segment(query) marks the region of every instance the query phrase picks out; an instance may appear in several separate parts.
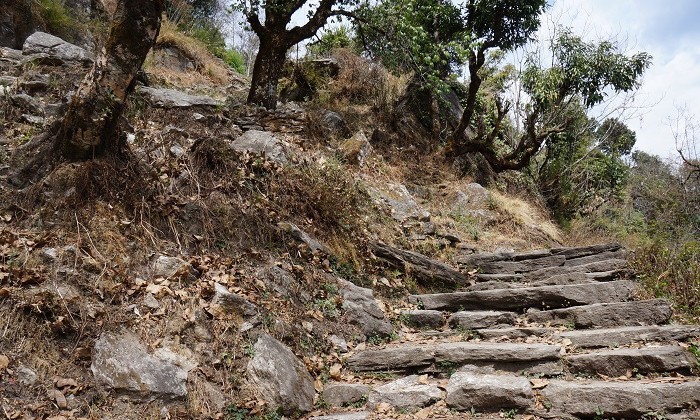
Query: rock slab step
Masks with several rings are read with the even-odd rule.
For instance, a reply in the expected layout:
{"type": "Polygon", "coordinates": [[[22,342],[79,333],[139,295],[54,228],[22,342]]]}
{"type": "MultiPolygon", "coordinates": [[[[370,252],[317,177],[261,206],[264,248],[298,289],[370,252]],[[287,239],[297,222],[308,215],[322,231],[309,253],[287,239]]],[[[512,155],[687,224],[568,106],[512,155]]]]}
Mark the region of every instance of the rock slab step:
{"type": "Polygon", "coordinates": [[[571,371],[577,373],[599,374],[609,376],[620,376],[629,373],[638,373],[643,374],[669,372],[689,372],[695,364],[695,360],[688,351],[679,346],[660,346],[656,347],[647,347],[638,349],[630,348],[623,348],[599,351],[569,356],[565,359],[571,371]]]}
{"type": "Polygon", "coordinates": [[[467,372],[457,372],[451,376],[447,386],[447,395],[446,402],[449,408],[460,410],[469,410],[473,408],[478,411],[486,411],[495,412],[501,409],[527,409],[533,401],[533,393],[528,379],[521,376],[482,374],[467,372]]]}
{"type": "Polygon", "coordinates": [[[448,324],[452,329],[460,328],[472,330],[494,327],[498,325],[511,325],[515,323],[517,316],[514,312],[490,311],[461,311],[453,314],[448,320],[448,324]]]}
{"type": "Polygon", "coordinates": [[[629,300],[632,296],[634,289],[634,283],[629,281],[612,281],[614,282],[601,283],[529,287],[513,289],[499,289],[465,292],[413,295],[408,298],[412,303],[422,303],[424,309],[439,310],[483,310],[487,309],[498,310],[521,310],[532,307],[539,308],[558,308],[598,303],[617,302],[629,300]]]}
{"type": "Polygon", "coordinates": [[[663,325],[661,326],[654,325],[650,326],[638,326],[584,330],[567,331],[557,334],[555,338],[565,339],[569,339],[574,346],[582,348],[611,347],[628,345],[633,343],[648,342],[657,342],[684,341],[693,338],[700,337],[700,326],[688,325],[663,325]]]}
{"type": "Polygon", "coordinates": [[[371,392],[368,399],[368,407],[374,407],[381,403],[386,403],[398,410],[402,410],[415,411],[431,404],[441,399],[443,395],[442,391],[437,385],[429,383],[425,378],[418,375],[412,375],[388,383],[375,388],[371,392]]]}
{"type": "Polygon", "coordinates": [[[653,300],[597,304],[529,313],[527,317],[529,322],[542,323],[550,323],[554,325],[563,325],[571,323],[577,329],[649,325],[666,323],[672,315],[671,307],[665,299],[651,299],[653,300]]]}
{"type": "Polygon", "coordinates": [[[637,419],[646,413],[655,412],[674,412],[700,405],[700,381],[692,381],[680,383],[644,383],[631,381],[617,382],[605,382],[599,381],[584,383],[559,380],[551,380],[548,385],[541,392],[546,402],[551,408],[549,416],[560,414],[559,418],[565,419],[582,418],[592,418],[596,416],[603,418],[612,418],[637,419]]]}

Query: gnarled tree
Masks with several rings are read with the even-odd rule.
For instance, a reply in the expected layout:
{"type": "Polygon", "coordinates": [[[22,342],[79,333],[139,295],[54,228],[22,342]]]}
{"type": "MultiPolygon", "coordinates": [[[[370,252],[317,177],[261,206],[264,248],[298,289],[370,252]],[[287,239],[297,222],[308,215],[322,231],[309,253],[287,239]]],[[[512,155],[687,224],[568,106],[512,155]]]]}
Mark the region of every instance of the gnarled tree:
{"type": "Polygon", "coordinates": [[[72,99],[64,116],[54,142],[54,149],[62,157],[68,160],[83,160],[110,154],[119,155],[126,149],[126,141],[118,133],[118,123],[128,96],[134,85],[136,74],[141,67],[160,30],[161,18],[165,0],[120,0],[117,5],[106,44],[89,72],[84,78],[72,99]]]}
{"type": "Polygon", "coordinates": [[[236,7],[243,11],[251,28],[257,35],[259,39],[259,48],[253,69],[251,86],[247,100],[249,104],[259,105],[269,109],[275,109],[277,105],[277,88],[288,50],[300,42],[311,37],[327,22],[328,18],[342,12],[333,8],[337,5],[350,3],[352,0],[321,0],[309,13],[309,19],[305,25],[288,28],[292,20],[292,16],[306,4],[306,0],[254,0],[250,2],[242,1],[236,7]]]}

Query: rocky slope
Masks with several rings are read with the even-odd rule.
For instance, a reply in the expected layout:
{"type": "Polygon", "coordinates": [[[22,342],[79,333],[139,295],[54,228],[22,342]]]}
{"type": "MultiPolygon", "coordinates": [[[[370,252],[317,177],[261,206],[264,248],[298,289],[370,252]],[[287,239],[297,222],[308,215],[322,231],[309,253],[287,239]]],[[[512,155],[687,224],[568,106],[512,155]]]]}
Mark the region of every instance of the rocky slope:
{"type": "Polygon", "coordinates": [[[700,382],[696,379],[698,327],[671,324],[672,307],[663,300],[638,299],[637,284],[627,266],[628,251],[615,244],[563,248],[557,229],[531,204],[462,179],[446,163],[391,141],[390,126],[373,127],[375,110],[365,110],[364,119],[345,117],[342,110],[289,103],[272,112],[245,106],[235,99],[242,88],[240,77],[224,87],[192,74],[197,65],[152,70],[152,86],[139,86],[132,96],[124,127],[133,154],[130,167],[117,169],[106,162],[65,164],[30,186],[18,186],[13,173],[24,163],[9,156],[26,156],[58,117],[93,58],[89,51],[40,32],[27,39],[22,50],[0,49],[0,114],[4,117],[0,139],[0,405],[6,418],[306,418],[329,419],[396,418],[698,418],[700,382]],[[197,82],[170,86],[157,74],[183,73],[169,80],[197,82]]]}

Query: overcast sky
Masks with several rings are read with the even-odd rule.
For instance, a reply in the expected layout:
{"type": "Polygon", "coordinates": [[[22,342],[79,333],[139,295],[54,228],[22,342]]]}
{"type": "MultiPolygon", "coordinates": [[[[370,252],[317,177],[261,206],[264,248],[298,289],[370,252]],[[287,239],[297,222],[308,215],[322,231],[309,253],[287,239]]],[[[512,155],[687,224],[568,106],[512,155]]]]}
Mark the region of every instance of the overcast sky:
{"type": "Polygon", "coordinates": [[[667,158],[676,155],[674,142],[668,119],[675,115],[677,106],[686,107],[688,111],[700,118],[700,1],[694,0],[555,0],[548,12],[548,18],[543,26],[543,31],[554,22],[571,27],[588,41],[615,38],[621,40],[629,53],[645,51],[653,55],[653,65],[645,74],[642,87],[637,97],[636,105],[643,107],[625,123],[637,133],[637,148],[667,158]]]}

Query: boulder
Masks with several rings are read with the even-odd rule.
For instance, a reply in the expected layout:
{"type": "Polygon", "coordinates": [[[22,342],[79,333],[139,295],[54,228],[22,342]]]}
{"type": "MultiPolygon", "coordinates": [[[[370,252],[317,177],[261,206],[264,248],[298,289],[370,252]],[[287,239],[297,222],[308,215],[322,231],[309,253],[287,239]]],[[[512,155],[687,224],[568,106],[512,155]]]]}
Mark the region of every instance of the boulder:
{"type": "Polygon", "coordinates": [[[366,337],[378,337],[385,338],[390,336],[393,332],[393,328],[390,322],[384,318],[385,316],[377,301],[374,297],[371,289],[364,288],[357,286],[350,282],[342,279],[337,279],[339,287],[339,291],[343,299],[344,318],[349,322],[359,328],[366,337]]]}
{"type": "Polygon", "coordinates": [[[73,44],[69,43],[58,37],[42,32],[35,32],[26,39],[23,45],[23,55],[32,60],[37,60],[44,64],[48,64],[63,65],[72,62],[78,62],[87,65],[93,64],[93,55],[84,49],[73,44]]]}
{"type": "Polygon", "coordinates": [[[254,346],[255,354],[249,362],[247,368],[249,382],[261,398],[267,401],[273,409],[280,408],[284,414],[290,415],[312,411],[315,392],[313,379],[306,369],[304,365],[294,354],[290,349],[267,334],[263,334],[259,337],[254,346]]]}
{"type": "Polygon", "coordinates": [[[430,405],[442,398],[442,391],[437,385],[428,383],[416,374],[387,383],[373,389],[368,398],[368,406],[373,407],[381,403],[386,403],[398,410],[403,410],[414,411],[426,406],[430,405]]]}
{"type": "Polygon", "coordinates": [[[492,198],[490,192],[480,184],[476,183],[471,183],[455,193],[452,199],[451,209],[453,214],[472,217],[484,223],[489,223],[498,219],[498,214],[492,208],[492,198]]]}
{"type": "Polygon", "coordinates": [[[364,384],[346,383],[330,383],[325,386],[322,395],[323,401],[331,405],[331,406],[340,407],[360,401],[368,396],[371,390],[369,386],[364,384]]]}
{"type": "Polygon", "coordinates": [[[503,409],[527,409],[534,400],[533,393],[528,379],[522,376],[483,374],[468,372],[456,372],[451,376],[447,386],[447,395],[446,402],[448,407],[458,410],[467,410],[474,409],[478,411],[494,412],[503,409]]]}
{"type": "Polygon", "coordinates": [[[44,110],[42,104],[36,99],[26,94],[22,93],[23,94],[15,94],[10,97],[10,101],[16,106],[23,110],[28,111],[35,114],[42,115],[44,114],[44,110]]]}
{"type": "Polygon", "coordinates": [[[191,95],[184,92],[171,89],[146,87],[147,86],[137,86],[137,92],[142,93],[154,107],[165,108],[173,108],[208,107],[215,107],[221,104],[214,99],[206,96],[191,95]]]}
{"type": "Polygon", "coordinates": [[[335,112],[327,110],[321,115],[321,122],[323,126],[327,131],[340,137],[344,138],[348,137],[351,133],[345,121],[341,115],[335,112]]]}
{"type": "Polygon", "coordinates": [[[217,319],[238,319],[238,320],[251,318],[255,316],[260,312],[258,307],[247,300],[245,296],[229,292],[227,288],[219,283],[215,283],[215,294],[211,304],[208,309],[208,312],[217,319]]]}
{"type": "Polygon", "coordinates": [[[279,222],[277,226],[282,231],[289,234],[295,239],[303,243],[313,252],[319,251],[326,254],[332,254],[329,248],[314,238],[294,224],[289,222],[279,222]]]}
{"type": "Polygon", "coordinates": [[[139,394],[146,397],[153,395],[160,397],[184,397],[187,393],[187,370],[169,361],[165,361],[148,353],[147,348],[135,334],[126,331],[121,333],[103,333],[96,342],[93,350],[91,370],[97,381],[116,390],[139,394]]]}
{"type": "Polygon", "coordinates": [[[191,280],[195,278],[198,273],[191,265],[189,262],[177,257],[171,257],[163,255],[160,255],[155,262],[152,273],[154,277],[161,277],[168,279],[177,275],[182,275],[191,280]]]}
{"type": "Polygon", "coordinates": [[[425,328],[436,329],[441,328],[446,323],[442,312],[433,310],[407,310],[401,312],[401,318],[404,324],[411,327],[421,329],[425,328]]]}
{"type": "Polygon", "coordinates": [[[345,160],[350,163],[362,167],[372,150],[372,146],[364,133],[360,131],[345,141],[340,145],[338,150],[345,160]]]}
{"type": "Polygon", "coordinates": [[[417,204],[417,203],[406,187],[402,184],[386,184],[386,191],[381,191],[371,188],[368,189],[370,193],[380,205],[385,205],[389,208],[391,216],[394,220],[403,223],[411,220],[426,221],[430,220],[430,213],[417,204]]]}
{"type": "Polygon", "coordinates": [[[272,133],[266,131],[250,130],[244,133],[231,143],[232,148],[240,152],[245,152],[253,154],[264,154],[265,158],[279,164],[284,164],[288,162],[287,154],[283,145],[272,133]]]}

